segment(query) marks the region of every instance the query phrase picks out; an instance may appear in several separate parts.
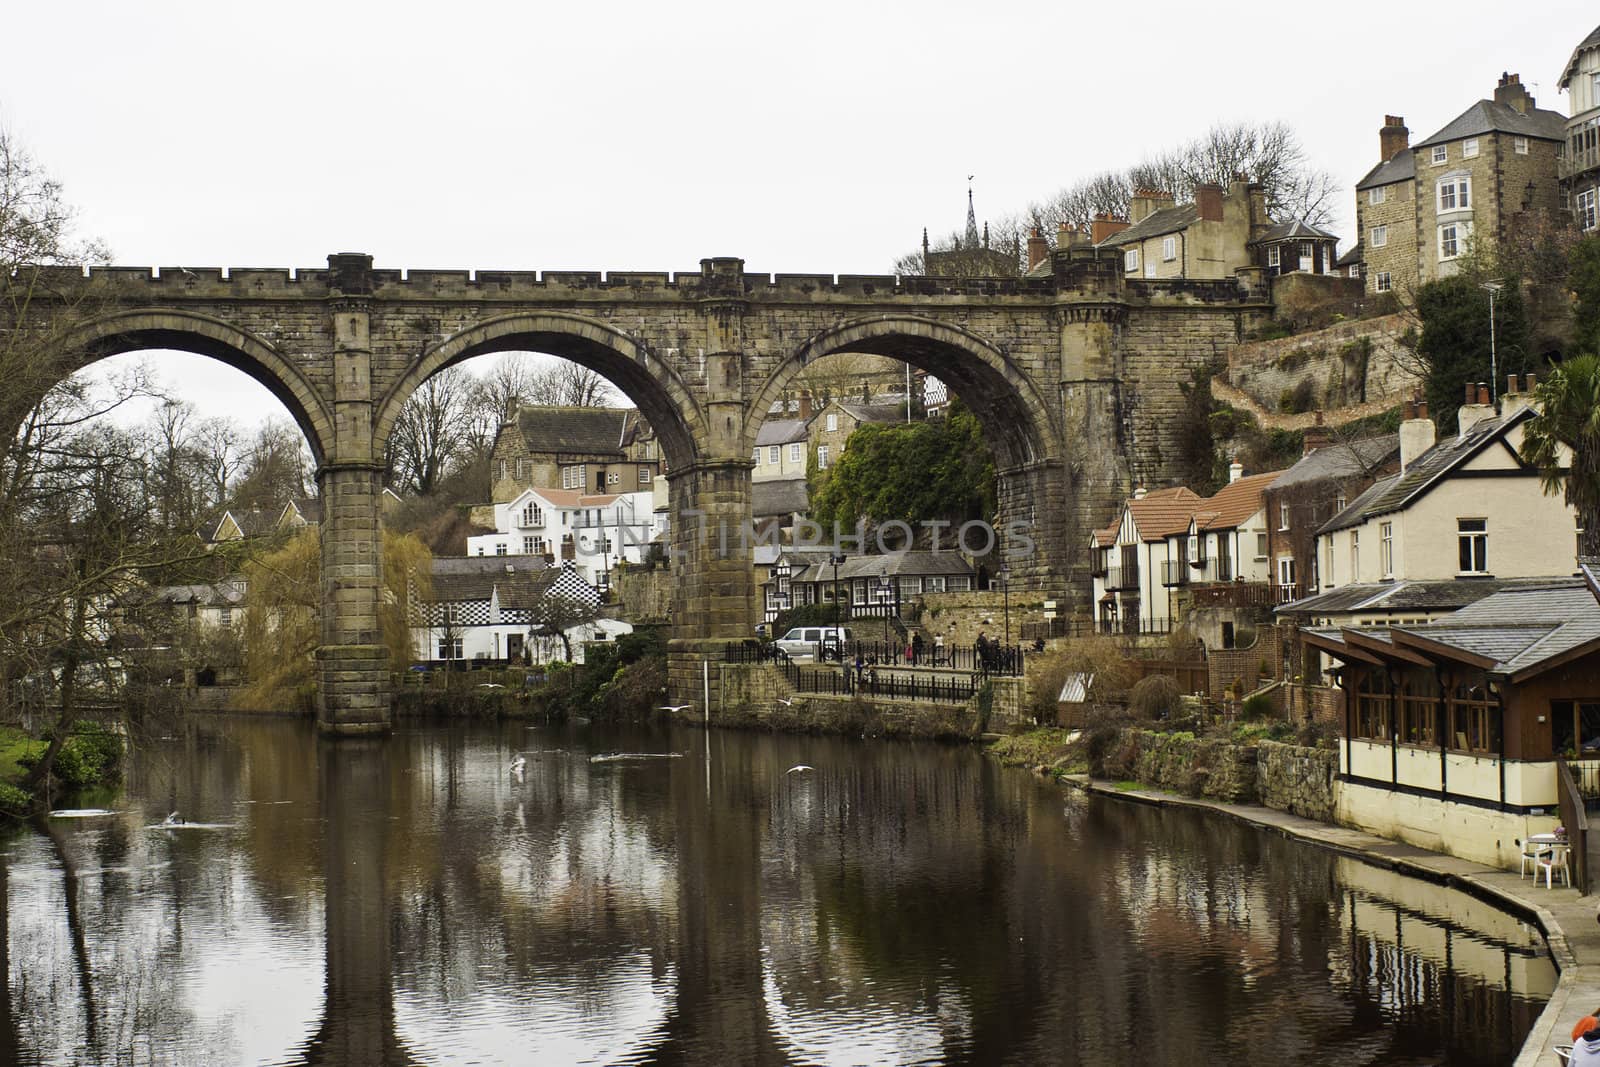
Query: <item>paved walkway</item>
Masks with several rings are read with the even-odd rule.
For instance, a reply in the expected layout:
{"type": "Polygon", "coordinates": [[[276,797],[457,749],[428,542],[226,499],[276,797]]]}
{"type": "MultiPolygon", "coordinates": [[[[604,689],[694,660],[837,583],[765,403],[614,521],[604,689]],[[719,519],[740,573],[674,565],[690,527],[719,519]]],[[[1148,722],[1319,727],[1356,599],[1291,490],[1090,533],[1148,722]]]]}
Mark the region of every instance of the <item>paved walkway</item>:
{"type": "Polygon", "coordinates": [[[1121,790],[1081,775],[1070,775],[1066,783],[1086,791],[1163,806],[1203,808],[1404,874],[1463,889],[1528,919],[1541,929],[1560,974],[1558,985],[1528,1037],[1513,1067],[1553,1067],[1558,1061],[1550,1046],[1571,1043],[1571,1030],[1577,1021],[1600,1006],[1600,922],[1596,922],[1600,895],[1580,896],[1576,890],[1557,887],[1548,890],[1531,878],[1361,832],[1254,805],[1237,805],[1148,790],[1121,790]]]}

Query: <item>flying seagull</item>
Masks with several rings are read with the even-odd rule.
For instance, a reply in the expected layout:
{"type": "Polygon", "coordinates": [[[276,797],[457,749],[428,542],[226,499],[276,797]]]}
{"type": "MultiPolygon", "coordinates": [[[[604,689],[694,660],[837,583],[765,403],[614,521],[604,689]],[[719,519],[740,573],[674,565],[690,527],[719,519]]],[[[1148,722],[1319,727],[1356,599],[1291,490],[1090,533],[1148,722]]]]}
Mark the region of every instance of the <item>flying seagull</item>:
{"type": "Polygon", "coordinates": [[[790,768],[785,772],[788,774],[810,772],[814,770],[812,766],[802,764],[790,768]]]}
{"type": "Polygon", "coordinates": [[[163,821],[162,826],[170,826],[179,825],[184,822],[177,811],[172,811],[163,821]]]}
{"type": "Polygon", "coordinates": [[[788,699],[780,697],[774,698],[777,702],[786,706],[792,706],[794,702],[788,699]]]}
{"type": "Polygon", "coordinates": [[[674,713],[680,712],[692,708],[693,704],[685,704],[674,706],[660,706],[659,710],[662,710],[674,713]]]}

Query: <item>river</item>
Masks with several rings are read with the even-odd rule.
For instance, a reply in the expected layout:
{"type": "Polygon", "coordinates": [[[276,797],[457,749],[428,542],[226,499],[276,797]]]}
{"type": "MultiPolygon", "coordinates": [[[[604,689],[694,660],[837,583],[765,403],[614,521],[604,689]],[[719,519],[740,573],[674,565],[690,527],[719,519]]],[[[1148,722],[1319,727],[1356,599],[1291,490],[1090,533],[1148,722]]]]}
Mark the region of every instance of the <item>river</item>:
{"type": "Polygon", "coordinates": [[[98,801],[110,814],[52,818],[0,838],[1,1064],[963,1063],[1502,1064],[1511,1060],[1556,983],[1556,972],[1537,932],[1476,900],[1211,816],[1072,794],[960,746],[593,724],[403,725],[390,739],[326,742],[302,719],[188,719],[144,739],[130,756],[125,788],[98,801]]]}

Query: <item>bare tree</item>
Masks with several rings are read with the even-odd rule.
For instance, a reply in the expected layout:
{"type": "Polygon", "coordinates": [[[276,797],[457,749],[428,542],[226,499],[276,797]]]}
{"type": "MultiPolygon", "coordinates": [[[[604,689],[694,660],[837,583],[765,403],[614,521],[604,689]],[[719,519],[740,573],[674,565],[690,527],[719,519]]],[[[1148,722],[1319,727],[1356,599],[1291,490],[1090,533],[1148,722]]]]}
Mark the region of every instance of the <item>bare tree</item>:
{"type": "Polygon", "coordinates": [[[576,627],[593,623],[599,616],[599,606],[587,600],[549,592],[536,600],[529,613],[530,637],[557,637],[562,642],[566,661],[571,663],[573,658],[570,631],[576,627]]]}
{"type": "Polygon", "coordinates": [[[242,440],[238,424],[226,417],[214,416],[202,420],[195,426],[191,439],[197,478],[203,482],[206,492],[206,507],[221,506],[228,499],[242,461],[242,440]]]}
{"type": "MultiPolygon", "coordinates": [[[[1315,168],[1295,132],[1283,122],[1217,124],[1204,135],[1157,154],[1121,171],[1100,171],[990,225],[990,249],[1009,249],[1036,228],[1047,240],[1054,241],[1062,223],[1080,229],[1088,227],[1098,213],[1126,217],[1134,189],[1142,187],[1167,191],[1179,202],[1190,200],[1196,184],[1211,183],[1226,186],[1240,174],[1264,186],[1270,215],[1279,220],[1297,218],[1317,226],[1327,223],[1334,215],[1336,198],[1343,192],[1332,174],[1315,168]]],[[[920,250],[897,259],[896,270],[903,275],[927,273],[920,250]]],[[[932,244],[934,252],[960,248],[963,238],[954,233],[932,244]]]]}
{"type": "Polygon", "coordinates": [[[415,391],[403,407],[396,421],[388,442],[388,463],[391,481],[420,495],[430,495],[462,455],[472,424],[474,384],[469,374],[459,367],[451,367],[432,376],[415,391]]]}
{"type": "Polygon", "coordinates": [[[609,381],[597,372],[567,360],[558,360],[548,366],[536,369],[531,372],[529,390],[525,397],[526,403],[542,406],[594,407],[615,405],[619,398],[609,381]]]}
{"type": "Polygon", "coordinates": [[[259,428],[241,462],[239,476],[229,496],[231,506],[244,510],[277,511],[292,499],[307,495],[310,460],[303,435],[296,425],[284,419],[270,419],[259,428]]]}

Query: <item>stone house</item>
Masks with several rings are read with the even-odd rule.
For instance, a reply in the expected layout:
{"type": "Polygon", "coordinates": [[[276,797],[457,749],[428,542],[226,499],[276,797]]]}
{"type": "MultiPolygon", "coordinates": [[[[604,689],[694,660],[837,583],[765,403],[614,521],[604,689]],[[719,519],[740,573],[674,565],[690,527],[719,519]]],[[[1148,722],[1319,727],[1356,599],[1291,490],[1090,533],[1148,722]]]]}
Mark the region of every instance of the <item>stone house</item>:
{"type": "Polygon", "coordinates": [[[1318,530],[1319,588],[1327,590],[1346,585],[1401,581],[1529,577],[1573,573],[1577,546],[1575,510],[1560,497],[1545,494],[1537,470],[1524,464],[1518,455],[1525,422],[1534,414],[1530,392],[1520,392],[1517,377],[1511,375],[1499,416],[1489,402],[1487,386],[1468,386],[1479,394],[1459,409],[1460,429],[1456,435],[1436,443],[1434,423],[1420,412],[1400,426],[1399,471],[1379,479],[1318,530]]]}
{"type": "Polygon", "coordinates": [[[1225,192],[1219,184],[1196,185],[1192,204],[1176,205],[1170,192],[1147,189],[1135,190],[1125,226],[1119,220],[1097,219],[1091,228],[1095,246],[1120,252],[1126,277],[1154,279],[1233,279],[1237,269],[1255,263],[1250,244],[1272,229],[1262,186],[1242,180],[1233,181],[1225,192]]]}
{"type": "Polygon", "coordinates": [[[649,489],[655,476],[665,471],[654,433],[637,409],[565,407],[522,407],[501,427],[492,451],[492,499],[497,502],[509,501],[528,487],[558,488],[594,493],[623,493],[649,489]]]}
{"type": "Polygon", "coordinates": [[[1593,233],[1600,225],[1600,130],[1600,26],[1577,46],[1562,73],[1557,88],[1568,93],[1571,117],[1567,122],[1565,132],[1565,150],[1559,162],[1561,193],[1583,233],[1593,233]]]}
{"type": "Polygon", "coordinates": [[[1299,598],[1320,588],[1316,530],[1345,508],[1379,477],[1395,473],[1399,464],[1399,434],[1394,433],[1350,441],[1337,441],[1329,428],[1319,425],[1306,428],[1303,458],[1275,479],[1263,495],[1268,522],[1266,555],[1272,560],[1276,604],[1299,598]]]}
{"type": "Polygon", "coordinates": [[[869,423],[897,423],[907,421],[905,395],[895,393],[874,395],[865,386],[859,399],[836,398],[831,400],[812,416],[807,426],[810,452],[819,470],[828,470],[843,455],[849,437],[862,425],[869,423]]]}
{"type": "Polygon", "coordinates": [[[763,422],[758,431],[752,457],[753,464],[752,481],[758,482],[799,479],[803,482],[806,477],[810,439],[808,425],[811,416],[809,397],[802,397],[799,418],[769,418],[763,422]]]}
{"type": "Polygon", "coordinates": [[[1503,74],[1492,99],[1480,99],[1432,135],[1412,146],[1402,116],[1388,115],[1380,132],[1380,161],[1357,184],[1357,222],[1368,292],[1414,292],[1421,284],[1452,275],[1473,240],[1504,241],[1522,217],[1540,213],[1553,217],[1561,208],[1557,163],[1566,137],[1566,119],[1557,112],[1538,108],[1517,74],[1503,74]]]}
{"type": "Polygon", "coordinates": [[[1532,832],[1550,831],[1560,821],[1557,756],[1566,755],[1576,775],[1590,780],[1600,768],[1600,678],[1600,605],[1582,580],[1562,577],[1495,592],[1438,621],[1379,629],[1325,628],[1306,631],[1304,639],[1340,663],[1339,682],[1345,696],[1340,728],[1336,822],[1490,865],[1508,867],[1519,864],[1518,842],[1532,832]]]}

